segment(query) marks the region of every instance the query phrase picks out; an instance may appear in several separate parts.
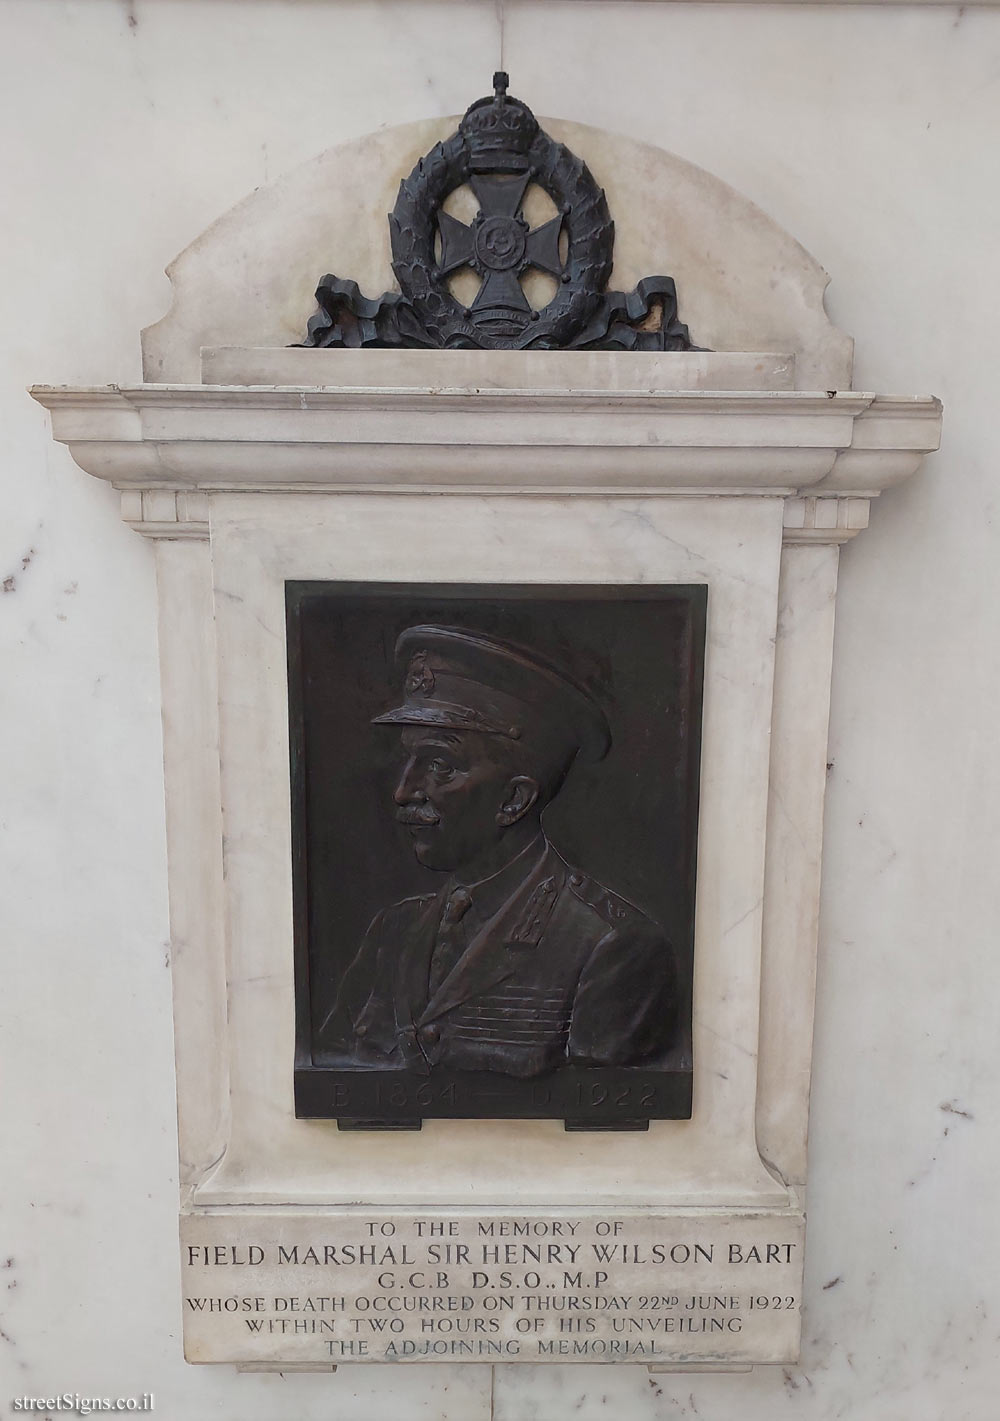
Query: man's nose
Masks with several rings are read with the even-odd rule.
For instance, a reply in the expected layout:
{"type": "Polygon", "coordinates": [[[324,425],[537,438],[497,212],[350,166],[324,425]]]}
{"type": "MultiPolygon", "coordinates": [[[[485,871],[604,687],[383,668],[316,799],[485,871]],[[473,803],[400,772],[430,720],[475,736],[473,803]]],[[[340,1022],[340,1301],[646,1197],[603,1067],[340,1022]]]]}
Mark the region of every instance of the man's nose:
{"type": "Polygon", "coordinates": [[[402,771],[398,782],[393,794],[394,801],[400,806],[410,803],[426,801],[427,797],[426,793],[422,787],[416,766],[415,760],[411,758],[402,771]]]}

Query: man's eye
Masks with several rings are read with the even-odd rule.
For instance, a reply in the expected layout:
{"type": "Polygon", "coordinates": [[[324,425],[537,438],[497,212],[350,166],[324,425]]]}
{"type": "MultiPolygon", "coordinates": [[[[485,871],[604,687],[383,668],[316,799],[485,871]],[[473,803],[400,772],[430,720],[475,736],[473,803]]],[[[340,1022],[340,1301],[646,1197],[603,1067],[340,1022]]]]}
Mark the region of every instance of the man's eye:
{"type": "Polygon", "coordinates": [[[453,772],[454,766],[449,762],[443,759],[435,757],[430,763],[429,767],[432,772],[439,774],[447,774],[453,772]]]}

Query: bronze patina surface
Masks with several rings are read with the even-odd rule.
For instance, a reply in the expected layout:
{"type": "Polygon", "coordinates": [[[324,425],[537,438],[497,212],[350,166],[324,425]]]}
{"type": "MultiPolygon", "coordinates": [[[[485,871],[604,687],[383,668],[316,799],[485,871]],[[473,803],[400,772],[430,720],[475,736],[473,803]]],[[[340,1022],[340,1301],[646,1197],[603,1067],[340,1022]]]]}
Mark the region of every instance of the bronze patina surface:
{"type": "Polygon", "coordinates": [[[405,1127],[435,1116],[547,1116],[577,1128],[638,1128],[650,1118],[687,1116],[690,1102],[690,974],[697,777],[705,598],[704,588],[398,589],[299,583],[288,590],[295,852],[298,1017],[297,1104],[300,1115],[337,1117],[343,1125],[405,1127]]]}
{"type": "Polygon", "coordinates": [[[494,75],[494,94],[471,104],[455,132],[428,152],[401,183],[389,224],[393,270],[400,287],[373,300],[362,294],[355,281],[327,273],[315,291],[319,309],[308,324],[305,347],[492,349],[697,350],[679,317],[676,284],[671,276],[648,275],[630,293],[606,290],[613,268],[614,226],[604,192],[581,158],[546,134],[527,105],[507,94],[508,76],[500,71],[494,75]],[[545,191],[557,215],[533,229],[524,215],[524,198],[532,186],[545,191]],[[530,270],[552,277],[556,290],[544,306],[532,306],[521,281],[530,270]],[[471,224],[461,221],[444,208],[450,195],[469,187],[479,208],[471,224]],[[468,307],[457,296],[451,278],[465,269],[476,274],[480,288],[468,307]]]}

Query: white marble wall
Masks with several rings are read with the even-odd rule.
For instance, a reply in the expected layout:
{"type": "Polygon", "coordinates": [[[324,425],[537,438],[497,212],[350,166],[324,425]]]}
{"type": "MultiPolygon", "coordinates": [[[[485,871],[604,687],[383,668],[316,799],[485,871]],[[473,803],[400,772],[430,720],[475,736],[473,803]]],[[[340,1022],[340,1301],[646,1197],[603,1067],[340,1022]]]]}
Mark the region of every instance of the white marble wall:
{"type": "Polygon", "coordinates": [[[494,1420],[753,1421],[986,1421],[996,1413],[998,1299],[993,1203],[1000,1150],[988,1122],[1000,1083],[995,1040],[996,851],[1000,772],[995,754],[1000,583],[996,525],[995,324],[1000,297],[994,245],[1000,211],[996,70],[1000,12],[986,8],[737,6],[472,0],[1,0],[0,15],[2,486],[0,549],[4,779],[2,846],[5,1185],[0,1230],[0,1399],[65,1391],[115,1395],[153,1391],[160,1415],[259,1421],[276,1416],[481,1421],[494,1420]],[[180,1360],[174,1132],[153,548],[120,523],[115,493],[80,473],[23,390],[32,381],[88,383],[139,377],[138,329],[161,316],[169,296],[164,264],[244,193],[336,141],[388,124],[461,110],[502,59],[516,91],[539,109],[664,144],[737,186],[798,237],[831,271],[830,313],[857,338],[856,386],[941,394],[948,408],[945,448],[908,484],[878,501],[869,530],[843,551],[835,676],[814,1092],[805,1344],[801,1368],[731,1376],[653,1376],[633,1367],[382,1370],[281,1378],[188,1367],[180,1360]]]}

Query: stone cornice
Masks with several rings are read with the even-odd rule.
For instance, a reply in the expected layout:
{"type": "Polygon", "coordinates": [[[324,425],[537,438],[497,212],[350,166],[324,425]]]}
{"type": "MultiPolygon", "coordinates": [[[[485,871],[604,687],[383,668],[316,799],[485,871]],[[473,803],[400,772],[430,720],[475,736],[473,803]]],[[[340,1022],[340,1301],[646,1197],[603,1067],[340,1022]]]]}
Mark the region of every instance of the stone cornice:
{"type": "Polygon", "coordinates": [[[30,392],[52,415],[53,433],[86,471],[124,490],[271,491],[290,490],[505,493],[799,493],[871,497],[907,476],[940,441],[941,405],[936,399],[887,397],[855,392],[743,391],[673,391],[535,388],[230,386],[145,384],[128,387],[36,387],[30,392]]]}

